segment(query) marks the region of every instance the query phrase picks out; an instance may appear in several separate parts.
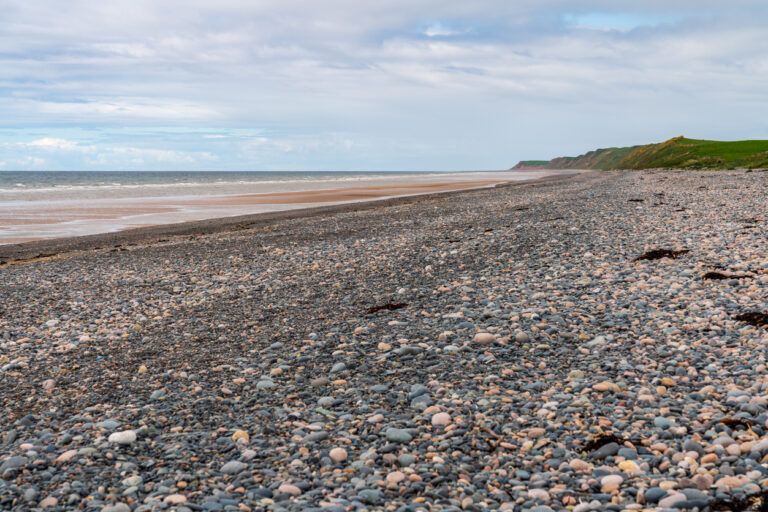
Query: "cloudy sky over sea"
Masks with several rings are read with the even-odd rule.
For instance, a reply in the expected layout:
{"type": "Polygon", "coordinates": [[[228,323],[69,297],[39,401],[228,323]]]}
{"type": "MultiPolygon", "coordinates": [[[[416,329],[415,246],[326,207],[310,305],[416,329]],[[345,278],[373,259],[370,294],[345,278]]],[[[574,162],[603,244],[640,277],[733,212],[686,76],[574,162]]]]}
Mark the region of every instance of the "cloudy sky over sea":
{"type": "Polygon", "coordinates": [[[455,170],[508,168],[521,159],[576,154],[597,147],[646,143],[676,136],[725,139],[768,138],[768,30],[768,3],[761,1],[694,1],[420,0],[356,1],[234,0],[112,0],[108,2],[44,0],[4,0],[0,20],[0,169],[375,170],[455,170]]]}

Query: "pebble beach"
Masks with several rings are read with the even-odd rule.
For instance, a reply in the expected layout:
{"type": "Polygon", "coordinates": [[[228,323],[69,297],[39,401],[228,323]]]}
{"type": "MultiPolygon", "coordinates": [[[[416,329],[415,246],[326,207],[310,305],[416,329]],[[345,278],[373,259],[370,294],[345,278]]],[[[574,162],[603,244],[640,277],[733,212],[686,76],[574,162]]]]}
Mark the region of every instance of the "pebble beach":
{"type": "Polygon", "coordinates": [[[236,228],[120,240],[120,233],[96,247],[61,242],[61,249],[0,256],[0,510],[171,511],[479,511],[766,510],[768,487],[768,315],[767,173],[763,172],[628,171],[589,173],[535,182],[411,198],[280,217],[236,228]]]}

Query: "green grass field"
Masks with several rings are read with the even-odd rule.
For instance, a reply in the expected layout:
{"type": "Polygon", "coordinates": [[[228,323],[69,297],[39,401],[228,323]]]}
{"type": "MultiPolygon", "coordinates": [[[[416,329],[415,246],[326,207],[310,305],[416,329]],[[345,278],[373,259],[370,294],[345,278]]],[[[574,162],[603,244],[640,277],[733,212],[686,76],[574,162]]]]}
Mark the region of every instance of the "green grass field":
{"type": "Polygon", "coordinates": [[[768,168],[768,140],[749,140],[728,142],[692,139],[677,137],[664,142],[632,147],[599,149],[577,157],[563,157],[539,164],[540,161],[526,161],[525,166],[538,166],[542,168],[601,169],[607,170],[614,169],[678,168],[687,169],[730,169],[743,168],[747,169],[768,168]]]}

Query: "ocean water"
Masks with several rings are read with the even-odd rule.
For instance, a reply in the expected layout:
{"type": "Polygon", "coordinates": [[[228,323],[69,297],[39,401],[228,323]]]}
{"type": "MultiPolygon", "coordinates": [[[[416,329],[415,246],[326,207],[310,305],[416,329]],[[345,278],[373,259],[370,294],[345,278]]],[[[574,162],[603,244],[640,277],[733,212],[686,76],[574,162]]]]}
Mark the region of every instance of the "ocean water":
{"type": "Polygon", "coordinates": [[[167,171],[150,172],[94,171],[0,171],[0,244],[113,231],[135,227],[314,206],[349,201],[345,200],[298,204],[240,200],[236,198],[295,192],[300,193],[366,187],[418,186],[428,184],[491,180],[498,182],[531,179],[548,173],[514,172],[270,172],[189,172],[167,171]]]}
{"type": "Polygon", "coordinates": [[[12,201],[38,201],[118,198],[175,197],[222,194],[287,192],[316,189],[316,185],[327,184],[334,188],[346,186],[364,186],[385,181],[422,182],[426,179],[443,178],[450,180],[466,179],[467,173],[419,172],[234,172],[134,171],[0,171],[0,203],[12,201]]]}

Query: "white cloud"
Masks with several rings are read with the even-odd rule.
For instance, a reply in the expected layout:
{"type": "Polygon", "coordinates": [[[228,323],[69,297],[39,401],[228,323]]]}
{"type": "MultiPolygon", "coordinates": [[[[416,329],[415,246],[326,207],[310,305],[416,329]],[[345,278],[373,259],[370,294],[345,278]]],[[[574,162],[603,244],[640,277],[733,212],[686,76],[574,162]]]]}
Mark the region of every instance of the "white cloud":
{"type": "Polygon", "coordinates": [[[76,151],[88,150],[89,148],[80,147],[77,142],[59,138],[53,138],[48,137],[28,142],[17,143],[21,146],[31,148],[37,148],[47,150],[76,151]]]}
{"type": "MultiPolygon", "coordinates": [[[[594,145],[640,143],[682,133],[693,136],[768,137],[765,126],[754,112],[767,105],[763,86],[768,80],[768,40],[764,37],[768,6],[755,0],[726,4],[712,0],[667,1],[591,0],[578,4],[564,0],[393,0],[386,2],[283,0],[187,0],[116,0],[96,5],[85,0],[71,0],[63,11],[54,0],[10,0],[0,20],[0,44],[9,49],[0,56],[0,116],[9,130],[29,129],[29,151],[42,151],[49,160],[68,154],[66,165],[75,165],[83,155],[115,164],[120,158],[148,164],[197,165],[217,157],[216,164],[249,169],[252,162],[274,167],[342,164],[352,168],[452,168],[508,166],[522,156],[547,156],[590,149],[594,145]],[[140,130],[157,126],[211,131],[193,136],[164,131],[157,140],[111,140],[124,127],[140,130]],[[72,126],[91,131],[77,143],[65,133],[72,126]],[[248,136],[234,134],[238,130],[253,130],[248,136]],[[109,151],[118,146],[137,150],[109,151]]],[[[9,147],[0,145],[0,158],[10,163],[9,147]]]]}
{"type": "Polygon", "coordinates": [[[424,32],[425,35],[429,37],[443,37],[454,36],[466,33],[466,30],[457,30],[446,26],[441,23],[436,23],[429,26],[424,32]]]}

